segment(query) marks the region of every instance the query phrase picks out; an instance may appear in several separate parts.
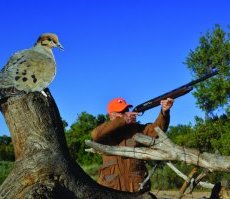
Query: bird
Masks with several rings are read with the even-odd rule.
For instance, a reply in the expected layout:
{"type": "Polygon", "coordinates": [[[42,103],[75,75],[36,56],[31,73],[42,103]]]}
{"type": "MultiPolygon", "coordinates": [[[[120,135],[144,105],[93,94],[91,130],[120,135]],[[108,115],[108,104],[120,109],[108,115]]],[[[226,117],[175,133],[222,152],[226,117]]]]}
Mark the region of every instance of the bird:
{"type": "Polygon", "coordinates": [[[0,74],[0,100],[6,98],[32,92],[43,92],[44,89],[48,87],[55,77],[56,73],[56,64],[52,49],[56,47],[64,50],[63,46],[60,43],[56,34],[52,33],[42,33],[38,38],[35,44],[31,48],[19,51],[15,53],[10,57],[5,66],[1,69],[0,74]]]}

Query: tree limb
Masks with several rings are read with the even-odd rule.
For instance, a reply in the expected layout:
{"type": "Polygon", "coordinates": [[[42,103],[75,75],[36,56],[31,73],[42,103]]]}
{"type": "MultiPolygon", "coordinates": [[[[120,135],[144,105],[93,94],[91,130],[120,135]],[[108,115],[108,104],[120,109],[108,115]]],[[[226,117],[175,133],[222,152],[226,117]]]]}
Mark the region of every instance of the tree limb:
{"type": "Polygon", "coordinates": [[[156,132],[157,131],[159,138],[157,139],[141,134],[137,134],[133,137],[136,141],[148,147],[138,147],[134,148],[126,147],[118,147],[103,145],[87,140],[85,141],[86,145],[95,149],[95,150],[105,154],[122,156],[139,159],[148,160],[154,160],[175,161],[179,161],[183,162],[187,164],[191,164],[208,169],[212,171],[221,171],[230,172],[230,156],[222,156],[214,154],[204,152],[202,153],[195,149],[192,149],[176,145],[171,141],[159,127],[155,128],[156,132]]]}

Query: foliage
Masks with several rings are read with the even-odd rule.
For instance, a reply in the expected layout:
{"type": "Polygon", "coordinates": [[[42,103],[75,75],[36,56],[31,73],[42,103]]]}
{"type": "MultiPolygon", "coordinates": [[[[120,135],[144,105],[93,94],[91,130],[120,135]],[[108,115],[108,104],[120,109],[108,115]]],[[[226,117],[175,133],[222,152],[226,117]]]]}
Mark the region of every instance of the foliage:
{"type": "Polygon", "coordinates": [[[185,62],[190,70],[196,78],[206,75],[215,69],[219,70],[218,75],[198,84],[195,86],[196,90],[193,94],[196,97],[198,106],[204,111],[205,111],[207,116],[212,116],[214,110],[218,108],[224,109],[226,113],[230,109],[229,105],[230,97],[230,43],[230,33],[226,33],[219,25],[216,25],[212,32],[208,32],[203,36],[199,39],[199,46],[195,50],[190,52],[185,62]]]}
{"type": "Polygon", "coordinates": [[[0,162],[1,160],[10,161],[14,161],[14,151],[12,142],[11,137],[6,136],[4,135],[5,136],[0,136],[0,162]]]}
{"type": "MultiPolygon", "coordinates": [[[[163,162],[160,164],[164,166],[162,166],[157,168],[157,169],[151,178],[151,189],[154,190],[172,190],[174,189],[179,190],[182,186],[184,182],[185,181],[181,178],[173,171],[163,162]]],[[[208,182],[214,184],[217,182],[219,182],[224,179],[230,179],[230,175],[229,173],[219,172],[214,172],[209,174],[201,181],[208,182]]],[[[188,165],[183,163],[177,162],[178,163],[173,163],[175,167],[181,171],[184,174],[188,176],[194,166],[192,165],[188,165]]],[[[204,170],[201,168],[197,168],[197,173],[195,173],[194,178],[195,178],[204,170]]],[[[197,186],[195,189],[201,190],[205,188],[197,186]]]]}
{"type": "Polygon", "coordinates": [[[98,170],[100,166],[100,164],[96,164],[98,163],[94,164],[86,165],[81,165],[82,169],[93,179],[96,181],[98,177],[98,170]]]}
{"type": "Polygon", "coordinates": [[[64,131],[64,132],[68,131],[65,129],[69,126],[68,125],[67,121],[62,119],[62,120],[64,131]]]}
{"type": "MultiPolygon", "coordinates": [[[[191,148],[195,148],[201,151],[204,151],[212,153],[217,153],[223,155],[230,155],[230,126],[229,115],[224,115],[207,120],[196,117],[196,125],[183,125],[171,126],[168,131],[167,134],[172,141],[179,145],[182,145],[191,148]]],[[[84,143],[85,139],[91,139],[90,132],[98,125],[107,119],[105,115],[99,115],[96,117],[83,111],[71,126],[69,130],[66,130],[66,137],[68,146],[72,156],[81,166],[85,172],[95,180],[97,179],[97,175],[98,169],[101,164],[101,156],[84,151],[86,147],[84,143]]],[[[161,162],[151,179],[153,189],[178,189],[183,185],[183,180],[176,175],[164,162],[161,162]]],[[[205,180],[214,183],[224,178],[230,178],[229,174],[221,172],[215,172],[207,176],[205,180]]],[[[0,164],[1,173],[0,176],[0,180],[3,180],[11,170],[13,163],[11,162],[4,162],[0,164]]],[[[175,163],[176,167],[186,174],[190,172],[193,167],[182,163],[175,163]]],[[[0,148],[4,145],[13,147],[12,146],[11,138],[7,137],[0,138],[0,148]]],[[[148,167],[150,169],[157,162],[151,162],[148,167]]],[[[4,152],[8,158],[12,152],[4,152]]]]}
{"type": "Polygon", "coordinates": [[[196,148],[202,152],[219,153],[222,155],[230,155],[230,120],[229,116],[225,115],[206,120],[204,120],[198,117],[196,117],[196,123],[193,128],[189,125],[180,125],[172,127],[171,126],[168,132],[168,135],[176,144],[181,145],[192,148],[196,148]]]}
{"type": "MultiPolygon", "coordinates": [[[[174,172],[166,165],[163,162],[162,164],[163,166],[157,168],[156,172],[155,172],[151,178],[151,188],[157,190],[164,190],[175,189],[179,189],[182,185],[184,181],[182,178],[178,177],[178,175],[174,172]]],[[[175,166],[183,173],[188,175],[192,168],[192,166],[190,165],[186,165],[182,163],[176,163],[175,166]]]]}
{"type": "Polygon", "coordinates": [[[167,135],[171,140],[179,145],[183,145],[188,147],[192,147],[193,145],[191,137],[193,134],[193,130],[191,125],[179,125],[177,126],[170,126],[169,131],[168,129],[167,135]]]}
{"type": "Polygon", "coordinates": [[[0,186],[2,183],[8,175],[12,169],[13,167],[13,162],[7,161],[0,161],[0,186]]]}
{"type": "Polygon", "coordinates": [[[79,164],[85,165],[89,165],[93,163],[99,163],[101,162],[101,158],[99,155],[86,152],[85,151],[86,148],[85,141],[91,139],[91,135],[90,134],[93,129],[97,126],[102,123],[107,119],[105,115],[99,115],[96,117],[92,115],[85,112],[81,112],[83,113],[79,114],[75,123],[71,125],[70,129],[66,132],[66,137],[69,149],[72,156],[79,164]]]}
{"type": "MultiPolygon", "coordinates": [[[[230,156],[230,120],[229,115],[224,114],[220,116],[210,119],[204,120],[200,118],[196,117],[196,124],[193,126],[189,125],[185,125],[171,126],[168,131],[167,134],[172,141],[177,144],[191,148],[195,148],[202,152],[214,153],[217,155],[226,155],[230,156]]],[[[153,187],[155,189],[166,189],[177,188],[181,187],[183,183],[171,170],[166,166],[158,170],[156,174],[152,177],[153,187]],[[157,179],[162,179],[158,181],[156,182],[157,179]]],[[[207,176],[204,180],[209,181],[207,182],[215,183],[225,178],[230,180],[230,174],[222,172],[213,172],[207,176]]],[[[188,174],[192,167],[188,165],[181,163],[177,163],[176,166],[179,170],[186,174],[188,174]]],[[[199,170],[202,171],[201,167],[199,170]]]]}
{"type": "Polygon", "coordinates": [[[225,115],[222,115],[222,116],[211,119],[205,121],[199,118],[197,119],[197,123],[195,127],[194,128],[197,140],[198,147],[201,151],[205,151],[219,154],[224,155],[230,155],[230,133],[229,135],[230,129],[230,120],[229,116],[225,115]]]}

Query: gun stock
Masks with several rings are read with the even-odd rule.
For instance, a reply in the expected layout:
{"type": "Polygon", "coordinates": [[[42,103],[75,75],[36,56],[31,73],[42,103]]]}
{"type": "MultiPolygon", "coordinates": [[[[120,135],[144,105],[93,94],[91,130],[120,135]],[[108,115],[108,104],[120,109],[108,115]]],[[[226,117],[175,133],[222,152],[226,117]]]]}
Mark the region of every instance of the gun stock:
{"type": "Polygon", "coordinates": [[[160,105],[160,101],[165,99],[170,98],[175,99],[188,93],[193,89],[193,85],[194,85],[200,82],[205,81],[205,80],[214,76],[219,73],[217,72],[219,71],[215,71],[213,72],[208,74],[196,80],[194,80],[178,88],[154,98],[134,107],[133,112],[137,112],[144,113],[145,111],[160,105]]]}

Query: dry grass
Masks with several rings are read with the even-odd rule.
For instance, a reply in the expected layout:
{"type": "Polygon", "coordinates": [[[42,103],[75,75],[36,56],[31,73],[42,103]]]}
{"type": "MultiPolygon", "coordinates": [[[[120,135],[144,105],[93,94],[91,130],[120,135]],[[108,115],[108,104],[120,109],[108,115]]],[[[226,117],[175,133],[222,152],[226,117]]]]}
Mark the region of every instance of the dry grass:
{"type": "MultiPolygon", "coordinates": [[[[177,198],[179,192],[177,191],[164,191],[160,190],[162,191],[154,191],[152,192],[157,198],[162,199],[176,199],[176,196],[177,198]]],[[[211,192],[194,192],[191,194],[186,194],[181,198],[184,199],[201,199],[207,197],[205,198],[209,198],[211,194],[211,192]]]]}

